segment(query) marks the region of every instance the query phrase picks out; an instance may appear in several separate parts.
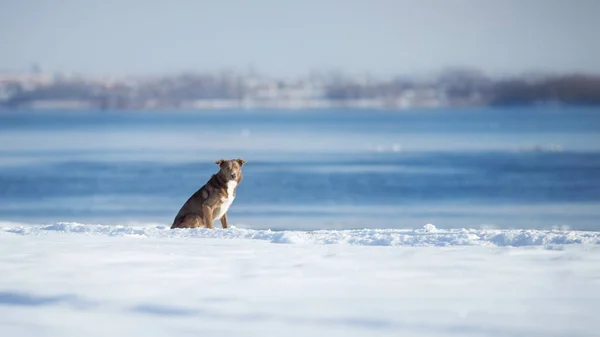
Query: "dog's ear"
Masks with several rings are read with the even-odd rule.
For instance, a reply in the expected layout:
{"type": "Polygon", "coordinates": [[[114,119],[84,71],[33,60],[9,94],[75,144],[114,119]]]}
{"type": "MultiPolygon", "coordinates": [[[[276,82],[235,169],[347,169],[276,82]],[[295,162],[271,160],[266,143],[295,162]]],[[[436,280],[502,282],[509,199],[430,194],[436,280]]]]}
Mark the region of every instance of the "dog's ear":
{"type": "Polygon", "coordinates": [[[240,165],[241,168],[247,161],[239,158],[234,160],[240,165]]]}
{"type": "Polygon", "coordinates": [[[220,159],[216,161],[215,164],[219,165],[219,166],[223,164],[223,163],[227,161],[224,159],[220,159]]]}

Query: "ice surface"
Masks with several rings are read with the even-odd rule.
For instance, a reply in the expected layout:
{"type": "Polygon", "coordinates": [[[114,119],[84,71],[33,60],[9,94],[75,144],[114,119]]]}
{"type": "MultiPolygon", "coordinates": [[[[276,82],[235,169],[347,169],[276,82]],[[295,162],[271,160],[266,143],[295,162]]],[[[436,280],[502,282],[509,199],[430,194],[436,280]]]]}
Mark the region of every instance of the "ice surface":
{"type": "Polygon", "coordinates": [[[209,230],[196,229],[171,230],[161,225],[133,226],[109,226],[69,223],[31,226],[4,222],[0,227],[0,336],[247,336],[597,336],[596,314],[600,308],[600,233],[569,231],[438,229],[431,223],[418,230],[370,229],[366,230],[276,231],[238,228],[209,230]]]}

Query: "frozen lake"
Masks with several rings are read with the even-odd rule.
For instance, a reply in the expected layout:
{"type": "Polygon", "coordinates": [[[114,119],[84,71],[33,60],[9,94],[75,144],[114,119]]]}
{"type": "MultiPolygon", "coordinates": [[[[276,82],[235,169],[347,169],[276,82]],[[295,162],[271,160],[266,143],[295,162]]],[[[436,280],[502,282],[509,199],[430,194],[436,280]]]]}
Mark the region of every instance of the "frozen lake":
{"type": "Polygon", "coordinates": [[[337,336],[597,336],[596,313],[600,308],[600,111],[591,109],[538,109],[391,112],[363,110],[321,111],[115,112],[16,111],[0,113],[0,275],[0,335],[5,336],[337,336]],[[167,229],[180,206],[218,168],[213,162],[220,158],[244,157],[244,177],[229,215],[231,229],[167,229]]]}
{"type": "Polygon", "coordinates": [[[245,178],[237,192],[238,196],[230,211],[230,222],[241,227],[263,229],[419,228],[429,222],[440,228],[516,228],[600,230],[600,110],[588,108],[530,108],[526,109],[491,109],[396,111],[359,110],[287,111],[250,111],[140,112],[112,111],[107,112],[17,111],[0,113],[0,220],[36,224],[64,221],[107,224],[169,224],[183,202],[204,183],[217,168],[214,161],[220,158],[242,157],[249,161],[244,168],[245,178]]]}

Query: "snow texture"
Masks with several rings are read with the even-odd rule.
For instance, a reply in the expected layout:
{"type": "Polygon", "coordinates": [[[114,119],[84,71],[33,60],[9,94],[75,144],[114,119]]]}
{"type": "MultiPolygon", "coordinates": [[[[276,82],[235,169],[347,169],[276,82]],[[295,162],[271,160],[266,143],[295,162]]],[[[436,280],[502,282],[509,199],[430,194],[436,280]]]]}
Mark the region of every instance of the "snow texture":
{"type": "Polygon", "coordinates": [[[0,228],[0,336],[51,336],[70,337],[93,336],[344,336],[598,336],[597,313],[600,308],[600,232],[514,230],[441,230],[430,224],[419,230],[366,230],[276,231],[235,228],[210,230],[192,229],[171,230],[164,226],[109,226],[66,223],[31,226],[4,223],[0,228]]]}
{"type": "Polygon", "coordinates": [[[286,231],[259,230],[238,228],[233,226],[229,229],[180,229],[172,230],[163,225],[149,226],[112,226],[61,222],[48,225],[10,225],[0,227],[0,231],[24,235],[42,235],[48,232],[75,233],[112,236],[125,236],[130,235],[151,238],[194,238],[263,240],[276,243],[346,244],[372,246],[457,246],[480,245],[512,246],[516,247],[525,246],[538,246],[572,244],[600,244],[600,232],[586,231],[538,230],[476,229],[438,229],[432,224],[425,224],[422,229],[413,230],[405,229],[366,229],[342,230],[286,231]]]}

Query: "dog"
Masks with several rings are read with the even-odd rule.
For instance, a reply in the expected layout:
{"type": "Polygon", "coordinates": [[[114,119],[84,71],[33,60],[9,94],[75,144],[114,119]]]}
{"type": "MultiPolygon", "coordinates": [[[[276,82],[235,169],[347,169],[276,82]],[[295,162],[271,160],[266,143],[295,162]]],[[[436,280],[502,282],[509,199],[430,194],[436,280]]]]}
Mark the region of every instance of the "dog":
{"type": "Polygon", "coordinates": [[[174,219],[171,229],[178,228],[206,228],[213,229],[213,220],[220,220],[223,228],[228,228],[227,213],[236,195],[236,189],[243,178],[241,167],[247,162],[240,158],[229,160],[221,159],[215,162],[220,168],[219,172],[212,175],[208,182],[192,195],[181,208],[174,219]]]}

